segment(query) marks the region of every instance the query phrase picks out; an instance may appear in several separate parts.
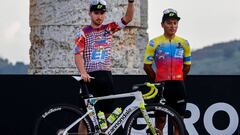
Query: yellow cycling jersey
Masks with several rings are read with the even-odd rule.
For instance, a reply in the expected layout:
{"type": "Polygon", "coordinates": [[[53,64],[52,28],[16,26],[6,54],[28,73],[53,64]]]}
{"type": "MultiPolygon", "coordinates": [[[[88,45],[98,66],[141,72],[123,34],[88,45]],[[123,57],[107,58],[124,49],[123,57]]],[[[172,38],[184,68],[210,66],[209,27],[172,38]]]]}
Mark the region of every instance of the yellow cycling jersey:
{"type": "Polygon", "coordinates": [[[156,81],[173,80],[183,80],[183,74],[182,70],[183,68],[183,64],[190,65],[191,65],[191,52],[190,47],[188,41],[180,37],[176,36],[172,39],[170,40],[168,39],[163,35],[160,36],[153,39],[147,44],[145,53],[144,58],[144,64],[151,64],[155,61],[156,69],[156,81]]]}

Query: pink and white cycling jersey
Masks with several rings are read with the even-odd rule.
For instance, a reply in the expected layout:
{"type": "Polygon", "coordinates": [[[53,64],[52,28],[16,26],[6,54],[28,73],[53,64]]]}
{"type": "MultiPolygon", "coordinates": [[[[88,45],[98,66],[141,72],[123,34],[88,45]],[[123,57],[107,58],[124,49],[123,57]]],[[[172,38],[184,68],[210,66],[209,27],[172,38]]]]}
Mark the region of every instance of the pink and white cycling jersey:
{"type": "Polygon", "coordinates": [[[122,18],[119,22],[114,22],[103,25],[99,28],[94,29],[94,28],[90,26],[90,25],[83,28],[77,33],[75,41],[75,55],[79,55],[79,54],[83,53],[84,62],[87,72],[100,71],[111,71],[111,45],[113,33],[114,33],[125,27],[127,25],[122,18]]]}

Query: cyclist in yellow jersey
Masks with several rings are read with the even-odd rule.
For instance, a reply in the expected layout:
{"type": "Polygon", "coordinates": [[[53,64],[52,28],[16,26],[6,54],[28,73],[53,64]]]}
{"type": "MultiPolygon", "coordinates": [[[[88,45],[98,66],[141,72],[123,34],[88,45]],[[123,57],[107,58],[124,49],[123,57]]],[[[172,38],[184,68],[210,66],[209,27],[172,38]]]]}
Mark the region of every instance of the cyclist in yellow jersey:
{"type": "MultiPolygon", "coordinates": [[[[164,30],[164,34],[151,40],[147,45],[144,57],[144,69],[151,81],[156,82],[164,82],[164,90],[163,95],[166,100],[166,104],[174,109],[183,117],[184,117],[186,109],[186,95],[184,81],[185,76],[187,75],[190,69],[191,63],[191,54],[190,47],[188,41],[180,37],[175,35],[177,31],[178,25],[180,18],[177,14],[177,11],[169,8],[163,11],[162,23],[161,24],[164,30]],[[153,62],[155,64],[156,70],[153,69],[152,66],[153,62]]],[[[165,118],[160,114],[156,114],[157,118],[156,121],[157,127],[162,131],[165,123],[165,118]]],[[[161,97],[157,97],[154,102],[159,102],[160,98],[161,97]]]]}

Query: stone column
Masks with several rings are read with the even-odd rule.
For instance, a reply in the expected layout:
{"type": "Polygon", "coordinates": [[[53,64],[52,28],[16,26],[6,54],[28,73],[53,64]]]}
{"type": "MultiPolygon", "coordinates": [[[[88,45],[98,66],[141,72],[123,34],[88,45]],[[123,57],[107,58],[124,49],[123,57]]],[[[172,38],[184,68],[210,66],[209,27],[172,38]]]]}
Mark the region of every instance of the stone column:
{"type": "MultiPolygon", "coordinates": [[[[82,27],[90,24],[90,19],[88,15],[89,7],[89,0],[30,0],[30,24],[31,30],[30,37],[31,43],[29,73],[32,74],[78,74],[74,61],[74,40],[76,32],[82,27]]],[[[135,11],[134,20],[124,29],[114,35],[113,50],[112,58],[113,72],[115,74],[143,74],[143,55],[145,46],[148,40],[147,27],[147,0],[135,0],[135,11]]],[[[107,0],[108,8],[107,18],[104,23],[106,23],[110,21],[120,19],[125,13],[127,6],[127,0],[107,0]]]]}

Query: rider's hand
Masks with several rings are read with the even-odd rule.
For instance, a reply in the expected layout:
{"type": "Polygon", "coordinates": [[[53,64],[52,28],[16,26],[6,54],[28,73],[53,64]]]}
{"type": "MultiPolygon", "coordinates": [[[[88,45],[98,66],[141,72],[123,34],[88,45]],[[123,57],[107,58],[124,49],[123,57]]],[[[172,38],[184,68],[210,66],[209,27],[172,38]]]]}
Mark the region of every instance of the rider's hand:
{"type": "Polygon", "coordinates": [[[82,73],[81,76],[85,83],[86,82],[90,82],[90,77],[88,73],[82,73]]]}
{"type": "Polygon", "coordinates": [[[184,74],[183,76],[184,80],[187,78],[187,74],[184,74]]]}

